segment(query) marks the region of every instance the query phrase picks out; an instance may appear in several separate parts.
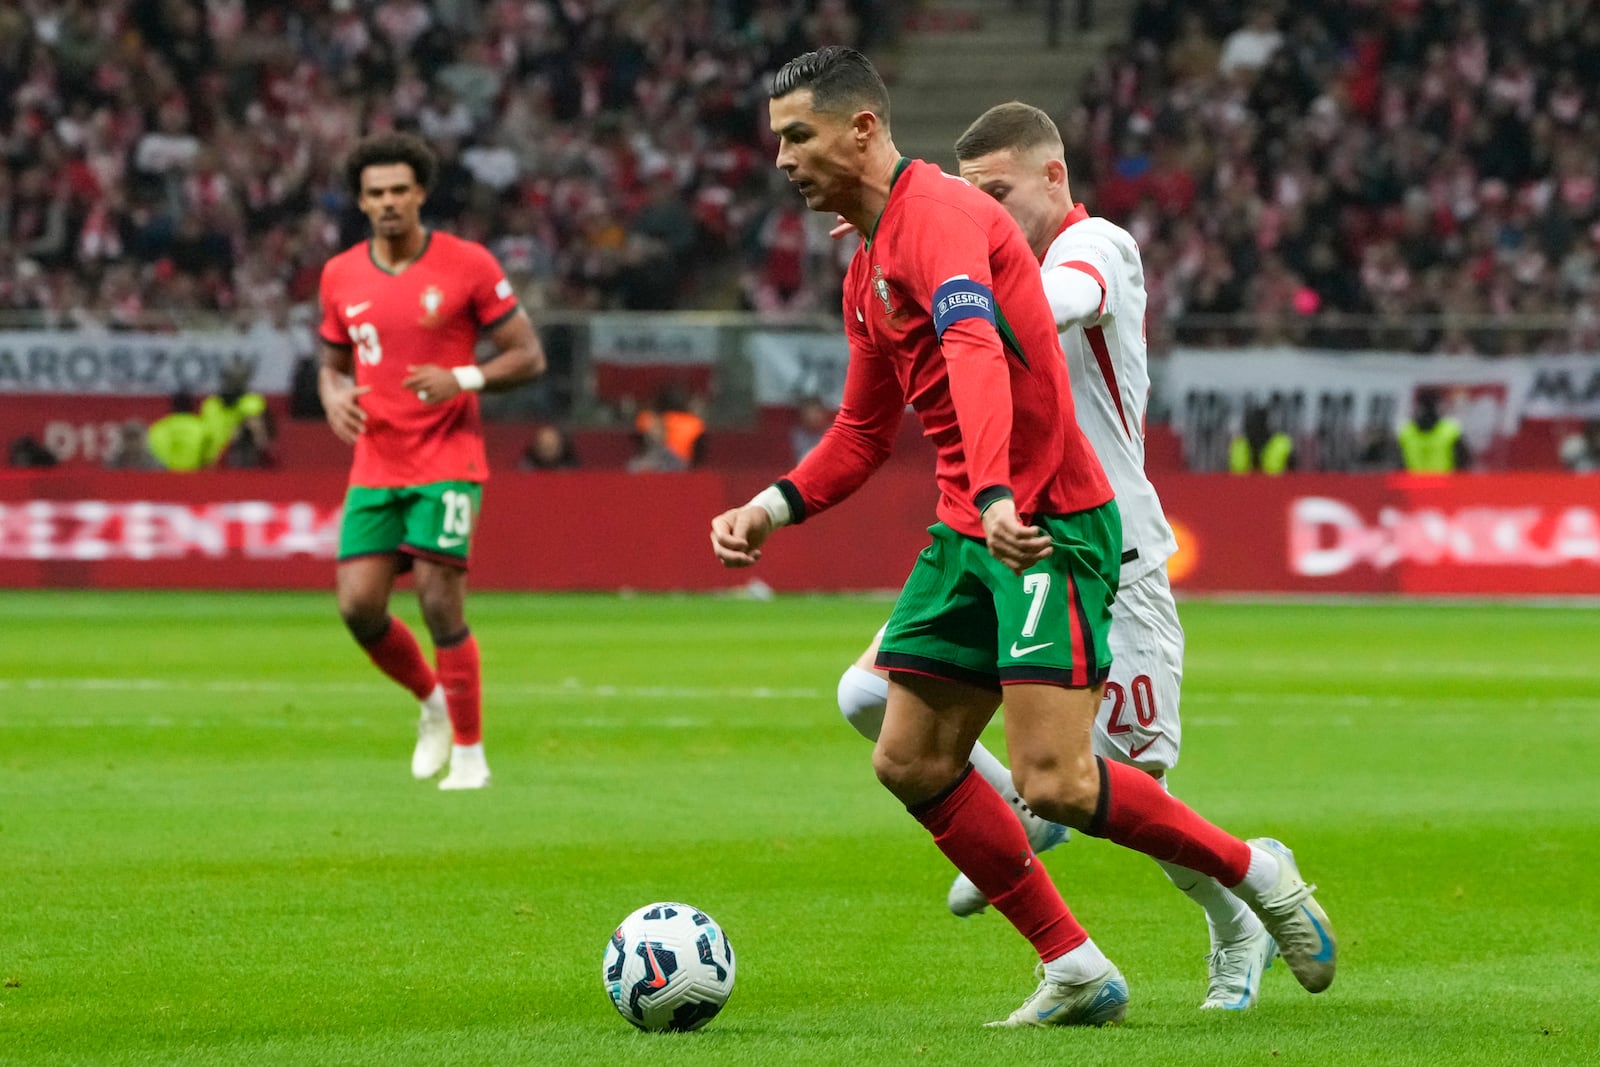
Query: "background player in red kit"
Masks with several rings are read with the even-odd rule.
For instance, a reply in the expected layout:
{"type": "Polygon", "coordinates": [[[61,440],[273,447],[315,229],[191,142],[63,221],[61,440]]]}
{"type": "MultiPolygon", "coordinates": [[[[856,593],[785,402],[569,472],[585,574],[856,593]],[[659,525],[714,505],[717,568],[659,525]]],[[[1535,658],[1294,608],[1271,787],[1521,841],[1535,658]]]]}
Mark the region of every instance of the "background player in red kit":
{"type": "Polygon", "coordinates": [[[487,469],[476,392],[509,388],[541,374],[546,361],[539,340],[494,257],[480,245],[423,227],[419,215],[437,164],[427,145],[413,135],[384,133],[364,140],[345,163],[346,181],[373,230],[373,237],[329,260],[321,274],[320,393],[333,432],[355,449],[341,528],[337,582],[339,613],[378,668],[415,694],[422,706],[412,770],[417,778],[429,778],[450,764],[440,789],[481,789],[490,779],[482,745],[479,652],[464,615],[467,562],[487,469]],[[422,613],[435,647],[437,671],[428,665],[410,628],[387,611],[396,576],[411,569],[422,613]],[[498,352],[481,366],[475,362],[476,341],[487,330],[498,352]]]}
{"type": "Polygon", "coordinates": [[[1333,932],[1286,849],[1264,839],[1247,843],[1211,825],[1137,769],[1096,758],[1090,738],[1110,659],[1106,641],[1122,552],[1120,523],[1109,485],[1075,418],[1065,362],[1034,254],[1013,219],[989,196],[932,165],[900,157],[890,137],[887,90],[869,62],[852,48],[828,47],[786,63],[771,88],[770,124],[779,141],[778,164],[814,211],[836,212],[866,236],[851,262],[843,293],[850,358],[840,415],[818,445],[786,478],[712,521],[713,551],[726,566],[752,565],[773,529],[826,509],[857,489],[886,458],[906,403],[912,404],[937,450],[938,521],[892,609],[876,664],[890,673],[889,701],[872,760],[879,779],[931,833],[940,849],[1032,944],[1042,960],[1042,981],[1002,1026],[1097,1025],[1122,1019],[1128,999],[1127,983],[1068,910],[1007,804],[968,762],[972,747],[1005,693],[1008,754],[1020,795],[1041,816],[1214,877],[1258,912],[1300,982],[1313,992],[1328,987],[1335,971],[1333,932]]]}

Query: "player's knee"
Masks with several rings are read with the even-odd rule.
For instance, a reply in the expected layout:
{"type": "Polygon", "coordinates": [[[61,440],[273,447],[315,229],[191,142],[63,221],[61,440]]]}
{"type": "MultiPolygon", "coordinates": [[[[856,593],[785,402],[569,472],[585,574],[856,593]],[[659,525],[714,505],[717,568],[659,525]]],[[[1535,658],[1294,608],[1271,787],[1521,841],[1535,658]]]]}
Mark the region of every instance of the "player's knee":
{"type": "Polygon", "coordinates": [[[884,745],[880,739],[873,752],[873,769],[880,783],[903,804],[914,805],[927,800],[950,786],[966,769],[965,762],[926,752],[915,754],[884,745]]]}
{"type": "Polygon", "coordinates": [[[386,603],[381,599],[362,595],[341,593],[338,602],[339,613],[348,630],[359,643],[366,644],[378,639],[388,627],[389,621],[386,603]]]}
{"type": "Polygon", "coordinates": [[[445,647],[457,644],[463,639],[463,634],[468,628],[464,619],[460,612],[442,612],[434,614],[424,611],[424,624],[429,632],[430,638],[435,647],[445,647]]]}
{"type": "Polygon", "coordinates": [[[1098,806],[1100,786],[1098,769],[1092,757],[1085,761],[1073,760],[1026,768],[1013,768],[1015,785],[1024,802],[1036,813],[1049,820],[1082,830],[1087,828],[1098,806]]]}
{"type": "Polygon", "coordinates": [[[844,718],[857,732],[870,741],[876,741],[881,733],[887,698],[888,684],[887,680],[853,663],[841,674],[837,691],[838,706],[844,718]]]}

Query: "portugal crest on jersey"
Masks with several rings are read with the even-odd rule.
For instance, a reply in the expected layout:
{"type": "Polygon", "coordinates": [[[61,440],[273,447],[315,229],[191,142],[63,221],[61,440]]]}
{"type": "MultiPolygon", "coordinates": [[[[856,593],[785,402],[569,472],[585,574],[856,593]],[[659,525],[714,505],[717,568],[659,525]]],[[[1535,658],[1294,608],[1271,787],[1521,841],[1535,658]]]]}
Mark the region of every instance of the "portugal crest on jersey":
{"type": "Polygon", "coordinates": [[[884,306],[885,314],[889,316],[894,315],[897,310],[893,304],[891,291],[881,265],[875,265],[871,283],[874,293],[884,306]]]}
{"type": "Polygon", "coordinates": [[[421,324],[428,326],[432,326],[437,324],[444,297],[443,291],[436,286],[430,285],[421,293],[420,302],[423,312],[421,324]]]}

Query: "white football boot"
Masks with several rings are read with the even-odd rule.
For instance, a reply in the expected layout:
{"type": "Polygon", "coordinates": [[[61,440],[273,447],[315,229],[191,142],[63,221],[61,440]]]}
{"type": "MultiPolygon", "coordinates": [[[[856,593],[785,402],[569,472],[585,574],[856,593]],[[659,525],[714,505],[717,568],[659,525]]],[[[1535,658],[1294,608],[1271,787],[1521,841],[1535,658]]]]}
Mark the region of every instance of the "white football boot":
{"type": "Polygon", "coordinates": [[[1041,980],[1033,994],[1006,1019],[987,1023],[988,1027],[1019,1028],[1065,1026],[1100,1026],[1119,1023],[1124,1019],[1129,998],[1126,980],[1115,965],[1111,964],[1099,976],[1082,983],[1071,984],[1054,982],[1045,976],[1042,964],[1037,970],[1041,980]]]}
{"type": "Polygon", "coordinates": [[[421,713],[418,728],[418,739],[413,753],[412,774],[419,780],[431,778],[441,770],[450,759],[452,731],[443,686],[437,686],[421,704],[421,713]]]}
{"type": "Polygon", "coordinates": [[[1292,850],[1272,838],[1255,838],[1246,843],[1270,853],[1277,859],[1279,867],[1278,881],[1273,888],[1255,900],[1242,886],[1234,890],[1253,910],[1276,942],[1278,952],[1302,986],[1311,993],[1323,992],[1332,983],[1336,968],[1337,941],[1327,915],[1312,896],[1317,887],[1302,880],[1292,850]]]}
{"type": "Polygon", "coordinates": [[[447,791],[480,789],[489,785],[490,775],[481,744],[467,746],[452,746],[449,773],[439,784],[439,789],[447,791]]]}
{"type": "Polygon", "coordinates": [[[1207,957],[1208,981],[1207,997],[1199,1007],[1203,1010],[1220,1010],[1240,1011],[1253,1007],[1258,997],[1262,974],[1269,968],[1277,946],[1266,929],[1262,929],[1233,941],[1218,943],[1207,957]]]}
{"type": "MultiPolygon", "coordinates": [[[[983,912],[989,903],[983,894],[964,873],[958,873],[947,894],[947,904],[951,912],[958,917],[966,917],[983,912]]],[[[1067,841],[1070,837],[1070,828],[1034,816],[1031,823],[1024,818],[1024,826],[1028,833],[1030,844],[1036,854],[1046,852],[1067,841]]]]}

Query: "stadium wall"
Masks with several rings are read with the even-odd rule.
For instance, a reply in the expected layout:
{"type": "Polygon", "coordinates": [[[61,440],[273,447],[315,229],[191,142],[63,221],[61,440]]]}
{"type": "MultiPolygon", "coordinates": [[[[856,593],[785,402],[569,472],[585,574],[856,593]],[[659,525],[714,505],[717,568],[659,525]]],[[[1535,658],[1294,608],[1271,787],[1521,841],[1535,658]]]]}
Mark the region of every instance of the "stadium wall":
{"type": "MultiPolygon", "coordinates": [[[[1195,592],[1446,594],[1450,595],[1600,595],[1600,513],[1594,477],[1559,474],[1421,476],[1287,476],[1280,478],[1169,474],[1158,481],[1182,548],[1169,567],[1178,589],[1195,592]]],[[[474,547],[472,585],[479,589],[550,590],[732,591],[756,578],[779,591],[879,589],[897,587],[925,539],[935,500],[926,469],[888,467],[860,494],[824,517],[783,533],[757,569],[730,573],[714,563],[708,544],[709,518],[760,488],[765,476],[747,471],[635,475],[614,472],[504,473],[491,481],[474,547]]],[[[0,586],[12,588],[331,588],[343,474],[328,470],[303,473],[238,472],[185,475],[55,471],[0,474],[0,586]]]]}

